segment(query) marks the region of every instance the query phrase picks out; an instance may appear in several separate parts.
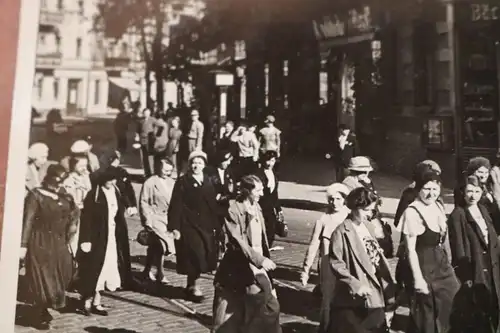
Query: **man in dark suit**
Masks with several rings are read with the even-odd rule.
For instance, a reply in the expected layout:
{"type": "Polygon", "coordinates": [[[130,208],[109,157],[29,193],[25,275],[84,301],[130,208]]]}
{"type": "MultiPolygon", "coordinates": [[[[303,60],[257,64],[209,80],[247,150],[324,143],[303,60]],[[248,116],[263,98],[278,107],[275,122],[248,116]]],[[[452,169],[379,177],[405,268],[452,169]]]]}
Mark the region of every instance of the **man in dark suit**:
{"type": "Polygon", "coordinates": [[[351,158],[355,156],[356,138],[355,134],[351,132],[351,130],[346,124],[341,124],[339,127],[339,135],[337,139],[336,146],[336,160],[337,178],[337,182],[342,182],[347,175],[346,169],[351,158]]]}
{"type": "Polygon", "coordinates": [[[155,129],[156,119],[151,116],[151,111],[147,108],[143,110],[143,116],[138,125],[136,139],[140,142],[141,148],[141,153],[145,178],[149,178],[154,172],[153,168],[154,164],[154,158],[153,151],[154,153],[155,129]]]}

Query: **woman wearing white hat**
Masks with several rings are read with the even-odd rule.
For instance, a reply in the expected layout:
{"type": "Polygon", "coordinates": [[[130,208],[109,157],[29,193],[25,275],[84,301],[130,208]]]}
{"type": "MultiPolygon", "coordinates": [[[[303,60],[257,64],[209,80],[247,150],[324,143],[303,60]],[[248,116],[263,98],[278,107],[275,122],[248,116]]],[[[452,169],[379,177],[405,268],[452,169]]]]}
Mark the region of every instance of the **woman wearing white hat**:
{"type": "Polygon", "coordinates": [[[28,167],[25,180],[25,186],[27,191],[33,190],[35,188],[40,187],[45,176],[47,168],[49,164],[48,161],[49,149],[47,145],[43,143],[38,142],[33,144],[29,147],[28,154],[28,167]]]}
{"type": "Polygon", "coordinates": [[[320,284],[314,289],[321,288],[322,301],[321,314],[321,327],[327,327],[328,323],[331,295],[333,291],[334,283],[334,279],[329,268],[329,255],[330,239],[333,232],[347,217],[350,211],[345,204],[345,199],[350,191],[344,184],[339,183],[335,183],[326,188],[326,196],[328,203],[327,211],[316,221],[311,237],[304,261],[301,276],[302,285],[306,287],[309,277],[311,268],[319,248],[319,257],[318,268],[320,275],[320,284]]]}
{"type": "Polygon", "coordinates": [[[62,158],[59,164],[64,167],[67,172],[71,172],[69,164],[71,159],[74,158],[84,157],[87,158],[88,162],[87,168],[90,173],[96,172],[100,167],[99,159],[95,154],[91,152],[92,146],[89,142],[91,137],[88,137],[87,140],[78,140],[73,143],[70,149],[70,154],[62,158]]]}
{"type": "Polygon", "coordinates": [[[189,299],[196,302],[201,302],[204,298],[202,292],[197,284],[201,274],[215,271],[217,264],[217,254],[216,237],[220,229],[219,210],[215,189],[204,171],[207,161],[207,155],[201,151],[194,151],[189,156],[188,162],[189,168],[188,172],[176,181],[168,210],[168,230],[174,234],[177,260],[177,273],[187,275],[186,295],[189,299]]]}

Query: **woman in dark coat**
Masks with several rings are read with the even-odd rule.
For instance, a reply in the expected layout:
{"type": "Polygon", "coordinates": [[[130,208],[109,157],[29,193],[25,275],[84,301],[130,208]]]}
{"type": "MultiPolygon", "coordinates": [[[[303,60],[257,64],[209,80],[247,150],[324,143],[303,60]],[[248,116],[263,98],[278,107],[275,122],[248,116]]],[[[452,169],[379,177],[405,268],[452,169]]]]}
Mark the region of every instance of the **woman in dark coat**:
{"type": "Polygon", "coordinates": [[[120,167],[121,159],[121,152],[114,150],[112,150],[102,156],[101,161],[101,168],[90,176],[94,186],[98,184],[101,175],[105,172],[110,170],[116,174],[116,186],[119,190],[128,215],[132,216],[138,213],[137,204],[137,200],[135,192],[133,188],[129,173],[122,167],[120,167]]]}
{"type": "Polygon", "coordinates": [[[261,180],[264,185],[264,193],[259,202],[264,216],[266,227],[266,231],[269,245],[271,248],[275,238],[279,221],[278,218],[283,215],[278,196],[278,187],[279,181],[274,171],[274,167],[278,156],[276,151],[269,150],[263,154],[260,161],[262,166],[257,172],[256,174],[261,180]]]}
{"type": "Polygon", "coordinates": [[[500,275],[499,260],[499,243],[493,226],[491,217],[487,209],[480,204],[483,192],[480,180],[475,176],[469,176],[466,181],[463,195],[466,207],[456,207],[448,220],[452,258],[452,264],[455,268],[455,272],[462,285],[461,290],[455,299],[456,309],[455,316],[452,322],[452,332],[472,332],[491,333],[498,332],[499,324],[500,275]],[[459,298],[458,295],[469,295],[469,297],[459,298]]]}
{"type": "Polygon", "coordinates": [[[124,199],[117,187],[117,174],[111,170],[107,170],[100,175],[97,185],[90,191],[85,200],[80,223],[80,251],[79,258],[81,279],[80,291],[84,300],[83,311],[85,315],[95,314],[107,316],[107,312],[100,303],[100,292],[106,289],[113,291],[117,289],[128,289],[132,283],[128,230],[125,218],[125,209],[124,199]]]}
{"type": "Polygon", "coordinates": [[[206,165],[207,157],[203,151],[195,151],[190,154],[188,161],[189,169],[188,173],[176,180],[168,212],[169,219],[168,230],[174,233],[177,261],[177,273],[187,275],[187,283],[186,292],[189,299],[200,303],[204,297],[198,285],[198,280],[201,274],[214,271],[217,265],[217,256],[216,235],[219,231],[219,211],[214,188],[208,177],[203,171],[206,165]]]}
{"type": "Polygon", "coordinates": [[[35,328],[45,330],[50,329],[51,316],[47,309],[51,308],[58,309],[65,307],[65,292],[73,276],[73,260],[69,249],[69,245],[73,236],[76,232],[76,227],[78,219],[78,209],[69,196],[61,195],[60,190],[66,174],[63,168],[57,165],[50,165],[41,188],[34,189],[29,192],[25,200],[23,226],[21,259],[25,259],[26,275],[26,281],[36,312],[31,318],[35,328]]]}

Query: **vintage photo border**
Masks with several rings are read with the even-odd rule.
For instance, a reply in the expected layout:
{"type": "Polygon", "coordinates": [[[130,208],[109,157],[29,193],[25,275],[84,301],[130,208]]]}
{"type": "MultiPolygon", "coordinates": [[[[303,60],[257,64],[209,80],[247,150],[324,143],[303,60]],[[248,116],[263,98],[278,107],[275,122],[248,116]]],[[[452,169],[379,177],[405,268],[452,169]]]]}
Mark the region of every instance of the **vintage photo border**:
{"type": "Polygon", "coordinates": [[[0,156],[3,160],[0,165],[8,168],[0,168],[0,179],[5,179],[4,207],[0,255],[0,314],[0,332],[5,333],[14,331],[19,263],[19,252],[21,235],[24,198],[25,175],[27,166],[26,161],[29,142],[31,111],[31,93],[35,69],[36,45],[39,16],[40,0],[8,0],[2,4],[2,17],[5,21],[2,33],[14,35],[10,37],[16,43],[10,44],[6,37],[0,38],[7,43],[1,46],[4,51],[0,52],[0,66],[2,75],[7,75],[6,70],[12,66],[16,68],[12,79],[3,78],[7,83],[14,84],[14,90],[8,89],[1,94],[5,104],[13,106],[2,108],[2,131],[5,138],[1,137],[3,147],[0,156]],[[12,62],[12,57],[17,61],[12,62]]]}

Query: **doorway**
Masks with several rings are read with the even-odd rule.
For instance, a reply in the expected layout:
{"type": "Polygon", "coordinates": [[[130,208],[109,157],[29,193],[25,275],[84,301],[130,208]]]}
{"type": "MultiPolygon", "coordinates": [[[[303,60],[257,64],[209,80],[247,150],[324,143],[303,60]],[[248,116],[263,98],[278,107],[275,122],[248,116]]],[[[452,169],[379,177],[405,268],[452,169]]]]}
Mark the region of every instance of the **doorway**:
{"type": "Polygon", "coordinates": [[[69,79],[68,82],[68,90],[67,95],[66,114],[69,115],[78,115],[80,112],[78,105],[81,82],[81,79],[69,79]]]}

